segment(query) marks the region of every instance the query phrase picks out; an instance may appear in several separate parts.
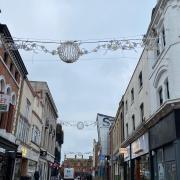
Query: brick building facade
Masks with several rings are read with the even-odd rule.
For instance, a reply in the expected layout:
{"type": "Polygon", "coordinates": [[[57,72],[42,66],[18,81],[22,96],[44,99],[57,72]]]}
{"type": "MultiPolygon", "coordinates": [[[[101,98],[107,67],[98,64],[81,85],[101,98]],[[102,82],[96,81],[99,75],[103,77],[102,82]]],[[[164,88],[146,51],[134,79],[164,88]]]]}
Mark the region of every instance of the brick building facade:
{"type": "Polygon", "coordinates": [[[0,179],[12,179],[13,175],[13,169],[15,161],[17,149],[17,145],[15,143],[15,139],[14,132],[15,128],[17,111],[19,104],[19,99],[23,82],[27,75],[27,71],[22,60],[18,50],[13,50],[8,48],[7,43],[13,43],[13,40],[9,31],[6,25],[0,23],[0,168],[0,179]],[[7,170],[8,172],[8,178],[7,175],[7,170]]]}

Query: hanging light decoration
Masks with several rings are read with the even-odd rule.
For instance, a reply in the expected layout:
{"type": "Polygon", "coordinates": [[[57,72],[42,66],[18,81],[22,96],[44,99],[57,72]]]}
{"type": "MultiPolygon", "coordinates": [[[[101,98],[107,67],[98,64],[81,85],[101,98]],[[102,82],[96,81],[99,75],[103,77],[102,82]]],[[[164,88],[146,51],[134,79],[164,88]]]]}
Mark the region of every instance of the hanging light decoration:
{"type": "Polygon", "coordinates": [[[89,122],[85,121],[77,121],[79,122],[71,121],[64,121],[60,120],[61,124],[64,126],[75,127],[79,130],[83,130],[84,128],[91,127],[95,127],[96,125],[96,121],[87,121],[89,122]]]}
{"type": "Polygon", "coordinates": [[[84,125],[85,127],[84,122],[79,121],[77,124],[77,129],[81,130],[84,129],[84,125]]]}
{"type": "Polygon", "coordinates": [[[81,52],[80,54],[80,49],[78,43],[71,41],[66,41],[68,42],[61,43],[61,44],[58,48],[58,54],[61,60],[67,63],[72,63],[78,60],[80,56],[81,52]]]}
{"type": "Polygon", "coordinates": [[[18,38],[15,38],[12,42],[11,40],[10,42],[8,37],[0,37],[0,46],[5,44],[5,47],[9,49],[10,50],[15,50],[22,49],[26,51],[31,51],[35,53],[39,51],[53,55],[59,55],[60,58],[63,62],[68,63],[73,63],[77,61],[80,57],[81,56],[86,55],[92,53],[96,53],[102,51],[102,50],[106,52],[109,51],[127,50],[131,50],[136,51],[137,48],[141,48],[145,46],[144,45],[142,39],[121,39],[113,40],[93,41],[86,41],[78,40],[61,42],[57,41],[51,41],[31,40],[26,40],[18,38]],[[96,46],[91,49],[86,49],[83,47],[81,47],[85,44],[96,44],[94,45],[96,46]],[[52,44],[59,45],[53,49],[49,49],[49,48],[45,46],[48,44],[52,44]]]}

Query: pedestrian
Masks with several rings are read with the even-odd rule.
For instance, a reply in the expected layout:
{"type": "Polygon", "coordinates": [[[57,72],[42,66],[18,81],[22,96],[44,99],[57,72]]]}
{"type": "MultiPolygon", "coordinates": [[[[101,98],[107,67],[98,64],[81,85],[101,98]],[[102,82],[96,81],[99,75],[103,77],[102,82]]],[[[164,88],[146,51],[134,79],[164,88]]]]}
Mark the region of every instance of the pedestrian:
{"type": "Polygon", "coordinates": [[[40,177],[39,173],[40,172],[36,170],[34,174],[34,178],[35,180],[39,180],[39,175],[40,177]]]}

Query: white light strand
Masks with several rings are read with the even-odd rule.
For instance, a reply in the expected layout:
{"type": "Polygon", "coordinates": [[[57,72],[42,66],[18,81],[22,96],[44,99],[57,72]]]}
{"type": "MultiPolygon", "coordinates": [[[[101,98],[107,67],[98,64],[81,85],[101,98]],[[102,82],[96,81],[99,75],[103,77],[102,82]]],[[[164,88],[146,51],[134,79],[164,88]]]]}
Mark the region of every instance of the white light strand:
{"type": "Polygon", "coordinates": [[[79,122],[71,121],[61,121],[61,123],[63,126],[74,127],[75,127],[79,130],[81,130],[85,128],[85,127],[96,126],[96,122],[92,121],[91,122],[83,121],[77,121],[79,122]]]}
{"type": "Polygon", "coordinates": [[[86,55],[92,53],[96,53],[102,50],[107,51],[128,50],[132,50],[136,51],[137,48],[141,48],[144,47],[142,40],[114,40],[105,41],[89,42],[68,41],[59,43],[58,44],[57,48],[52,50],[50,50],[43,44],[53,43],[57,44],[57,43],[53,42],[46,42],[38,41],[26,40],[28,41],[22,40],[14,40],[14,42],[10,41],[7,39],[3,39],[4,44],[5,42],[5,47],[6,47],[10,50],[17,50],[22,49],[26,51],[31,51],[35,53],[37,53],[40,51],[51,54],[52,55],[59,55],[60,59],[65,62],[68,63],[72,63],[78,60],[80,56],[86,55]],[[81,46],[86,43],[97,44],[94,49],[89,49],[89,50],[81,46]]]}
{"type": "Polygon", "coordinates": [[[68,151],[70,152],[64,152],[65,155],[75,155],[79,156],[86,155],[92,155],[92,152],[74,152],[68,151]]]}

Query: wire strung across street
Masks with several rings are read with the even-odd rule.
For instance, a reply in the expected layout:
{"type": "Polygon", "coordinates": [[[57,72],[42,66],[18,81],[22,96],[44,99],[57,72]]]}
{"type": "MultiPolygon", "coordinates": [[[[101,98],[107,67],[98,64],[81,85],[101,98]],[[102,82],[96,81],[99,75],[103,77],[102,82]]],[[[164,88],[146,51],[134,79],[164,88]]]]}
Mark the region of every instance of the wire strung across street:
{"type": "Polygon", "coordinates": [[[20,38],[14,37],[13,39],[9,37],[1,37],[2,45],[3,45],[10,50],[15,50],[22,49],[26,51],[34,51],[32,52],[36,53],[39,51],[53,55],[59,55],[60,59],[65,62],[68,63],[72,63],[78,60],[81,56],[86,55],[91,53],[95,53],[100,51],[103,50],[106,52],[110,51],[125,50],[132,50],[136,51],[137,48],[141,48],[144,47],[144,42],[149,39],[143,38],[128,38],[112,39],[90,40],[82,40],[64,41],[44,40],[36,39],[20,38]],[[85,47],[81,47],[86,44],[97,44],[91,49],[86,49],[85,47]],[[47,44],[53,44],[57,46],[55,49],[51,50],[47,49],[47,44]]]}

